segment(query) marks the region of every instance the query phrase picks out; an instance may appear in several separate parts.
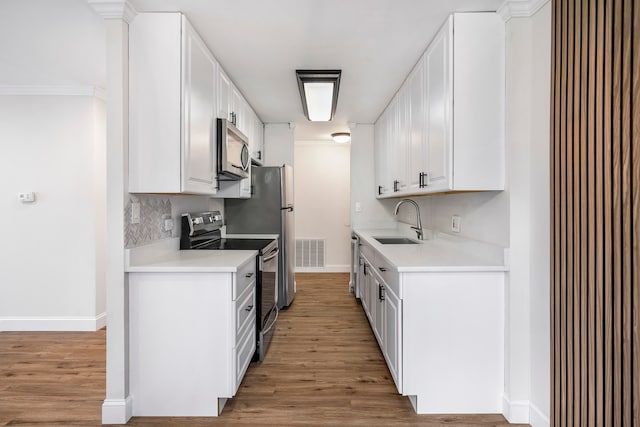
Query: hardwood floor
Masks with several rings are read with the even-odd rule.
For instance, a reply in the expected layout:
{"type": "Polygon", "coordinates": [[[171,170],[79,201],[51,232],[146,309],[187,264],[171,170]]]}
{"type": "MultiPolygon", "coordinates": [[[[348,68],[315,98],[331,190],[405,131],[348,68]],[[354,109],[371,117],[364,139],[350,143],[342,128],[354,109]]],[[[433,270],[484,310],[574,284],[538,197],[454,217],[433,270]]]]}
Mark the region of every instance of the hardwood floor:
{"type": "MultiPolygon", "coordinates": [[[[297,274],[297,297],[290,309],[281,312],[274,340],[263,363],[252,363],[236,396],[228,402],[221,416],[217,418],[176,418],[134,417],[128,424],[134,426],[299,425],[326,426],[495,426],[508,424],[501,415],[416,415],[406,397],[398,395],[383,358],[360,306],[347,291],[348,274],[297,274]]],[[[105,385],[105,330],[94,333],[0,333],[0,425],[99,425],[105,385]]]]}

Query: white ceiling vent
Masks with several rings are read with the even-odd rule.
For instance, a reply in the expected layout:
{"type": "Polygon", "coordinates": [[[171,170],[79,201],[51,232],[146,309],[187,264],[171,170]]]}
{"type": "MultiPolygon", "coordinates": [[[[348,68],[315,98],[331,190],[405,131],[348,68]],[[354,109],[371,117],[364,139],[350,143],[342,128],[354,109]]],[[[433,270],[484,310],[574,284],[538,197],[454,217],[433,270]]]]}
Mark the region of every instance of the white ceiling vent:
{"type": "Polygon", "coordinates": [[[325,267],[325,239],[296,239],[295,262],[295,267],[325,267]]]}

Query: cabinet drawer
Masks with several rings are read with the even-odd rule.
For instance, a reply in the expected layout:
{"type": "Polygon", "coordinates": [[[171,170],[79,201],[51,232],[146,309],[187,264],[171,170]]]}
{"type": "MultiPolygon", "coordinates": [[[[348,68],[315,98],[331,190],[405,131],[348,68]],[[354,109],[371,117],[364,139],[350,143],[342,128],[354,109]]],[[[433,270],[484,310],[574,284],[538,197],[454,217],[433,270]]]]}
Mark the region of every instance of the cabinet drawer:
{"type": "Polygon", "coordinates": [[[377,259],[376,268],[375,266],[377,272],[386,284],[388,286],[393,290],[396,295],[399,295],[399,275],[396,267],[389,262],[383,257],[379,256],[377,259]]]}
{"type": "Polygon", "coordinates": [[[374,255],[375,255],[373,248],[365,243],[361,243],[360,250],[361,255],[365,257],[370,263],[375,263],[374,255]]]}
{"type": "Polygon", "coordinates": [[[233,288],[233,300],[235,300],[241,295],[243,295],[244,291],[255,281],[256,271],[256,264],[255,259],[253,259],[240,267],[235,275],[234,283],[233,288]]]}
{"type": "MultiPolygon", "coordinates": [[[[235,395],[255,351],[256,347],[256,327],[250,327],[243,331],[245,333],[234,350],[235,377],[235,381],[233,394],[235,395]]],[[[251,317],[255,320],[255,315],[251,317]]]]}
{"type": "Polygon", "coordinates": [[[255,315],[256,311],[255,304],[255,286],[251,286],[237,299],[235,304],[236,314],[236,343],[240,342],[242,333],[243,332],[247,323],[255,323],[255,315]]]}

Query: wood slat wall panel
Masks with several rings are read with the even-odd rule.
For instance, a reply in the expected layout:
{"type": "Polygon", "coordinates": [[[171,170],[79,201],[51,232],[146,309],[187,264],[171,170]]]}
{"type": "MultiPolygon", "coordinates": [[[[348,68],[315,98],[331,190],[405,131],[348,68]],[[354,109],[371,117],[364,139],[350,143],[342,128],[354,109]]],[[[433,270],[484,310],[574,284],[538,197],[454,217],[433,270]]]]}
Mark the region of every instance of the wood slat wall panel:
{"type": "Polygon", "coordinates": [[[555,0],[552,9],[551,136],[551,264],[551,422],[557,426],[640,426],[639,272],[640,264],[639,233],[640,197],[640,0],[555,0]]]}
{"type": "MultiPolygon", "coordinates": [[[[632,375],[630,379],[632,383],[632,390],[638,391],[640,381],[640,352],[636,350],[640,339],[638,327],[640,304],[639,306],[640,294],[639,284],[640,280],[639,270],[640,262],[640,252],[638,238],[640,234],[640,144],[637,139],[640,134],[640,72],[633,74],[632,79],[632,168],[632,227],[633,257],[632,261],[633,269],[631,292],[631,326],[632,330],[631,343],[634,349],[631,356],[632,360],[632,375]]],[[[634,1],[633,6],[633,17],[632,32],[634,36],[632,39],[634,44],[632,51],[632,70],[640,70],[640,56],[638,42],[640,31],[640,1],[634,1]]],[[[640,399],[635,395],[631,402],[632,408],[632,425],[636,426],[640,425],[640,399]]]]}

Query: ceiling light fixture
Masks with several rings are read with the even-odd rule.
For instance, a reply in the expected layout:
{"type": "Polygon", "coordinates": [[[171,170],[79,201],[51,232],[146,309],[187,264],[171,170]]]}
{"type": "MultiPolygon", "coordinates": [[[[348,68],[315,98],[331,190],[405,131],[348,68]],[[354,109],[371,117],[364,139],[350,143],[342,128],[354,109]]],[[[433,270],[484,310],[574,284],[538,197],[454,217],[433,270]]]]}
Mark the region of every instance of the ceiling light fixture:
{"type": "Polygon", "coordinates": [[[311,121],[328,121],[332,120],[336,110],[341,70],[296,70],[297,80],[305,116],[311,121]]]}
{"type": "Polygon", "coordinates": [[[331,136],[334,142],[339,143],[346,143],[350,141],[351,140],[351,136],[349,132],[339,132],[335,133],[332,133],[331,136]]]}

